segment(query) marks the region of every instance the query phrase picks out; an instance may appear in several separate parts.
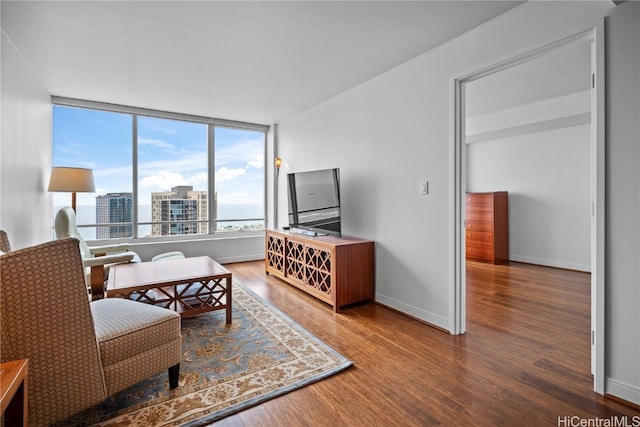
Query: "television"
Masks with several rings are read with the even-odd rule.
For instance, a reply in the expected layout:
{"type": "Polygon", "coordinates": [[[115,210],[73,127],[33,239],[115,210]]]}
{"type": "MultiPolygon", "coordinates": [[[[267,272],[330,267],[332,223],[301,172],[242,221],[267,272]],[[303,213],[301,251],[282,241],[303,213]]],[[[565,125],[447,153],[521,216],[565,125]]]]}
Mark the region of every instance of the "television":
{"type": "Polygon", "coordinates": [[[341,212],[339,168],[292,173],[288,174],[289,225],[294,230],[301,230],[306,231],[310,234],[341,236],[341,212]]]}

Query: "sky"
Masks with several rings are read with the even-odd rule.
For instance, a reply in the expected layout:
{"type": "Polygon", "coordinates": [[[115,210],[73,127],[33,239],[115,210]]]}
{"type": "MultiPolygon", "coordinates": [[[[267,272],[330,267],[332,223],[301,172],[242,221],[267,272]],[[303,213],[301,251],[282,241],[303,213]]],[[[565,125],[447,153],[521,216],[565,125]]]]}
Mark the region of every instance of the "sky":
{"type": "MultiPolygon", "coordinates": [[[[133,116],[126,114],[54,105],[53,118],[53,165],[91,168],[94,172],[96,193],[78,193],[78,205],[95,205],[95,196],[113,192],[132,192],[132,161],[133,151],[132,136],[133,116]]],[[[139,206],[150,205],[150,196],[152,192],[170,191],[171,187],[179,185],[190,185],[195,190],[207,190],[207,124],[138,116],[138,186],[139,206]]],[[[241,204],[252,205],[264,203],[264,133],[250,130],[216,127],[214,135],[215,145],[215,181],[219,204],[241,204]]],[[[54,194],[54,206],[69,204],[70,194],[54,194]]]]}

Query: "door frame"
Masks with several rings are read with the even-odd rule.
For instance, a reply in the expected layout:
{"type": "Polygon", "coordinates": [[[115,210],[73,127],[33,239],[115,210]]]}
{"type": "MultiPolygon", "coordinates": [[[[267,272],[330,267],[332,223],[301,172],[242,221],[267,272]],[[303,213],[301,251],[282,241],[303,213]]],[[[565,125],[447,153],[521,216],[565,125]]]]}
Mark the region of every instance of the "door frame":
{"type": "Polygon", "coordinates": [[[464,334],[466,330],[466,269],[464,219],[467,170],[467,150],[465,140],[465,84],[478,79],[515,66],[554,51],[585,43],[591,43],[591,70],[592,76],[591,107],[591,289],[591,369],[594,379],[594,391],[604,395],[605,337],[605,207],[605,140],[604,125],[605,121],[604,84],[604,21],[600,20],[596,26],[588,30],[495,63],[489,66],[452,78],[450,86],[453,108],[451,156],[452,172],[451,186],[453,219],[450,231],[452,243],[452,268],[450,292],[450,321],[449,330],[451,334],[464,334]]]}

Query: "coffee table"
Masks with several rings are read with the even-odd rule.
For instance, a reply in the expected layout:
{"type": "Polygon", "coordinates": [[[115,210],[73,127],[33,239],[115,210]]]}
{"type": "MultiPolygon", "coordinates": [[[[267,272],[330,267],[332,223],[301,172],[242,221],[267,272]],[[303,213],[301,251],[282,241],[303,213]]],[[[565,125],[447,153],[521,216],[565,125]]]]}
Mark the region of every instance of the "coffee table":
{"type": "Polygon", "coordinates": [[[164,260],[166,261],[119,264],[110,267],[106,292],[106,298],[118,297],[127,298],[168,308],[178,312],[184,317],[190,316],[214,310],[226,309],[226,324],[232,324],[232,274],[226,269],[208,256],[195,257],[164,260]]]}

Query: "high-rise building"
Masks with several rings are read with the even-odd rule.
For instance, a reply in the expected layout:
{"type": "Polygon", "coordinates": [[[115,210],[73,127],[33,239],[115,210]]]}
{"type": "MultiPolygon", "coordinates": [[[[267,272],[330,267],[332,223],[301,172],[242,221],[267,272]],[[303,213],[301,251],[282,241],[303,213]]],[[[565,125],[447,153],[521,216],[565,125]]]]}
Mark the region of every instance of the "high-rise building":
{"type": "Polygon", "coordinates": [[[133,237],[133,231],[132,223],[133,219],[133,193],[106,193],[108,194],[96,197],[96,224],[129,223],[120,225],[96,226],[96,238],[100,239],[126,237],[133,237]]]}
{"type": "Polygon", "coordinates": [[[159,222],[152,225],[151,236],[168,235],[199,234],[204,234],[208,233],[208,199],[206,191],[193,191],[193,186],[177,186],[166,192],[155,192],[151,194],[152,223],[159,222]]]}

